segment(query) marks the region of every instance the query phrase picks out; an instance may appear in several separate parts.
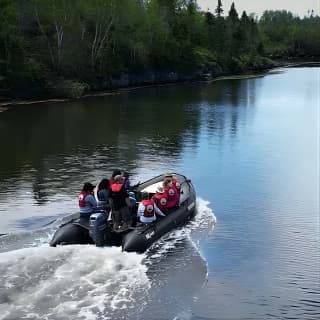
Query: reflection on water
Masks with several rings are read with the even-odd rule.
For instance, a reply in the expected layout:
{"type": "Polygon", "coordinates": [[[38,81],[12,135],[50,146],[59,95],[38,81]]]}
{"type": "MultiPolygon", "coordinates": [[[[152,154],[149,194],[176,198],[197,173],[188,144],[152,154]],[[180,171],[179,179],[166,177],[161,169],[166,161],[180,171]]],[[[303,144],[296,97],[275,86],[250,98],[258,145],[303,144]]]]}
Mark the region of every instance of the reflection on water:
{"type": "MultiPolygon", "coordinates": [[[[1,217],[0,234],[11,231],[37,229],[52,219],[77,210],[77,193],[86,179],[96,183],[102,176],[109,176],[113,169],[118,167],[131,171],[133,183],[167,171],[181,172],[192,179],[198,196],[210,202],[218,221],[213,232],[204,237],[193,237],[196,247],[191,248],[189,242],[178,245],[173,257],[167,256],[150,266],[149,279],[159,284],[158,289],[150,294],[150,305],[136,310],[135,318],[156,319],[163,316],[165,309],[156,308],[156,300],[165,305],[171,318],[180,319],[318,319],[320,306],[319,186],[319,108],[320,68],[287,69],[264,77],[144,89],[111,96],[100,97],[67,103],[11,108],[0,114],[1,153],[0,162],[0,209],[1,217]],[[206,263],[209,277],[204,276],[206,263]]],[[[23,241],[21,234],[9,235],[9,248],[17,248],[23,241]]],[[[117,310],[119,317],[124,316],[126,311],[117,310]]],[[[26,242],[33,243],[29,234],[26,242]]]]}
{"type": "MultiPolygon", "coordinates": [[[[231,80],[226,83],[222,81],[211,84],[202,84],[183,86],[144,89],[116,95],[86,99],[68,103],[50,104],[11,108],[0,116],[0,134],[7,138],[0,140],[0,148],[5,151],[5,156],[1,158],[0,182],[4,187],[0,192],[1,209],[9,217],[24,215],[26,210],[32,218],[40,213],[51,216],[54,212],[49,208],[51,201],[60,202],[58,212],[71,212],[76,209],[75,197],[83,182],[90,179],[96,182],[102,177],[108,175],[116,167],[124,168],[137,176],[146,176],[176,167],[182,163],[184,150],[196,150],[204,130],[208,136],[223,136],[226,130],[235,136],[237,132],[238,112],[242,113],[240,121],[245,121],[245,110],[237,111],[237,105],[253,107],[255,88],[259,80],[252,81],[248,80],[241,81],[231,80]],[[147,168],[144,172],[140,168],[147,168]]],[[[15,228],[11,223],[10,228],[15,228]]]]}

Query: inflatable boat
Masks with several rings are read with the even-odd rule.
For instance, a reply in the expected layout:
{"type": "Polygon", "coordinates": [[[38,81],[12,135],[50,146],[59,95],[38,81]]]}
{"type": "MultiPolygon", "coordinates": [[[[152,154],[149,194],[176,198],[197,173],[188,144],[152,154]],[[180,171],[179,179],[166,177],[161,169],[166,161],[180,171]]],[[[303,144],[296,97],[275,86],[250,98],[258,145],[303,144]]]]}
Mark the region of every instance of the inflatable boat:
{"type": "Polygon", "coordinates": [[[125,230],[118,231],[113,230],[113,221],[109,219],[108,214],[103,211],[92,214],[89,220],[80,218],[69,222],[59,227],[55,233],[50,243],[51,246],[73,244],[94,244],[97,246],[121,246],[124,251],[144,252],[149,247],[157,240],[165,234],[189,221],[196,214],[196,194],[193,186],[191,180],[180,174],[175,173],[172,177],[178,180],[181,186],[180,193],[180,201],[179,206],[170,209],[169,213],[164,217],[158,217],[153,223],[145,224],[138,222],[136,218],[136,213],[138,205],[141,200],[142,193],[148,193],[150,199],[155,193],[158,187],[162,185],[164,174],[138,184],[131,188],[137,201],[133,213],[134,222],[132,227],[125,230]]]}

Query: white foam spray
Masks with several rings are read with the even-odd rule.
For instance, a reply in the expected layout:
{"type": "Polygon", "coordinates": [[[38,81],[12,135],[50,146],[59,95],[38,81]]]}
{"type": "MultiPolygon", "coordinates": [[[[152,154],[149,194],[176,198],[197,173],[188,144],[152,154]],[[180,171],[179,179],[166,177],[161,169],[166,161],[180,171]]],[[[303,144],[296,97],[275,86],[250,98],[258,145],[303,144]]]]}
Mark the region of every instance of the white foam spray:
{"type": "Polygon", "coordinates": [[[209,232],[213,229],[216,219],[207,201],[197,198],[197,216],[185,226],[169,233],[154,244],[150,251],[145,254],[127,253],[116,247],[100,248],[90,245],[82,245],[64,246],[53,248],[43,242],[48,241],[48,234],[43,234],[43,239],[37,239],[37,247],[34,242],[31,247],[0,253],[0,320],[13,319],[83,319],[87,320],[104,319],[113,319],[114,311],[125,310],[136,307],[140,300],[141,304],[151,285],[147,272],[149,266],[155,263],[180,241],[190,237],[193,232],[209,232]]]}
{"type": "Polygon", "coordinates": [[[212,210],[209,206],[210,202],[202,199],[203,198],[197,198],[197,202],[196,207],[197,213],[193,220],[192,220],[182,228],[176,229],[169,233],[164,236],[150,247],[150,249],[146,252],[157,252],[149,256],[148,262],[155,262],[152,260],[160,258],[167,252],[175,247],[179,242],[183,241],[187,238],[196,246],[195,242],[193,241],[192,236],[195,232],[202,237],[204,232],[208,236],[213,230],[217,220],[212,210]]]}
{"type": "Polygon", "coordinates": [[[121,248],[99,248],[88,245],[84,246],[78,245],[53,248],[46,245],[35,248],[27,248],[0,254],[0,272],[2,279],[0,286],[0,319],[12,318],[47,319],[69,319],[82,317],[84,319],[96,319],[97,314],[108,314],[108,311],[119,308],[127,308],[132,302],[137,294],[149,289],[149,281],[146,275],[146,266],[141,263],[144,255],[121,252],[121,248]]]}

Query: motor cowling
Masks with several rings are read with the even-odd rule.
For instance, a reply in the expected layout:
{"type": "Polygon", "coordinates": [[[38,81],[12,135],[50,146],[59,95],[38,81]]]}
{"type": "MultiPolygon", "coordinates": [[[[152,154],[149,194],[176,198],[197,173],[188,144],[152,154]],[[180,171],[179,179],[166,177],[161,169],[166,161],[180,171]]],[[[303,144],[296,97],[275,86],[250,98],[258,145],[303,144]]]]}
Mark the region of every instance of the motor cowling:
{"type": "Polygon", "coordinates": [[[109,245],[111,245],[111,228],[108,221],[108,214],[105,212],[97,212],[99,213],[94,213],[90,215],[89,233],[98,248],[99,247],[109,245]]]}

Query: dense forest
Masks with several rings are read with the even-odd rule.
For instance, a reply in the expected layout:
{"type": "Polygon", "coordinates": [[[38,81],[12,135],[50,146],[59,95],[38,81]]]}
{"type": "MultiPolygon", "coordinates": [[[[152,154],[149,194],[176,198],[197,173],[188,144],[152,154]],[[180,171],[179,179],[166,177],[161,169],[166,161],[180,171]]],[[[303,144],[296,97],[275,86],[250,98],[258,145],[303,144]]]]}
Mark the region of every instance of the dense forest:
{"type": "Polygon", "coordinates": [[[195,0],[4,0],[0,0],[0,98],[66,96],[77,97],[89,90],[103,90],[128,85],[174,81],[203,74],[236,73],[247,70],[259,69],[271,65],[271,59],[282,58],[320,56],[320,17],[314,15],[313,11],[303,18],[298,17],[287,11],[266,11],[259,19],[244,12],[238,13],[234,2],[230,8],[224,8],[222,1],[218,0],[214,12],[201,11],[195,0]]]}

